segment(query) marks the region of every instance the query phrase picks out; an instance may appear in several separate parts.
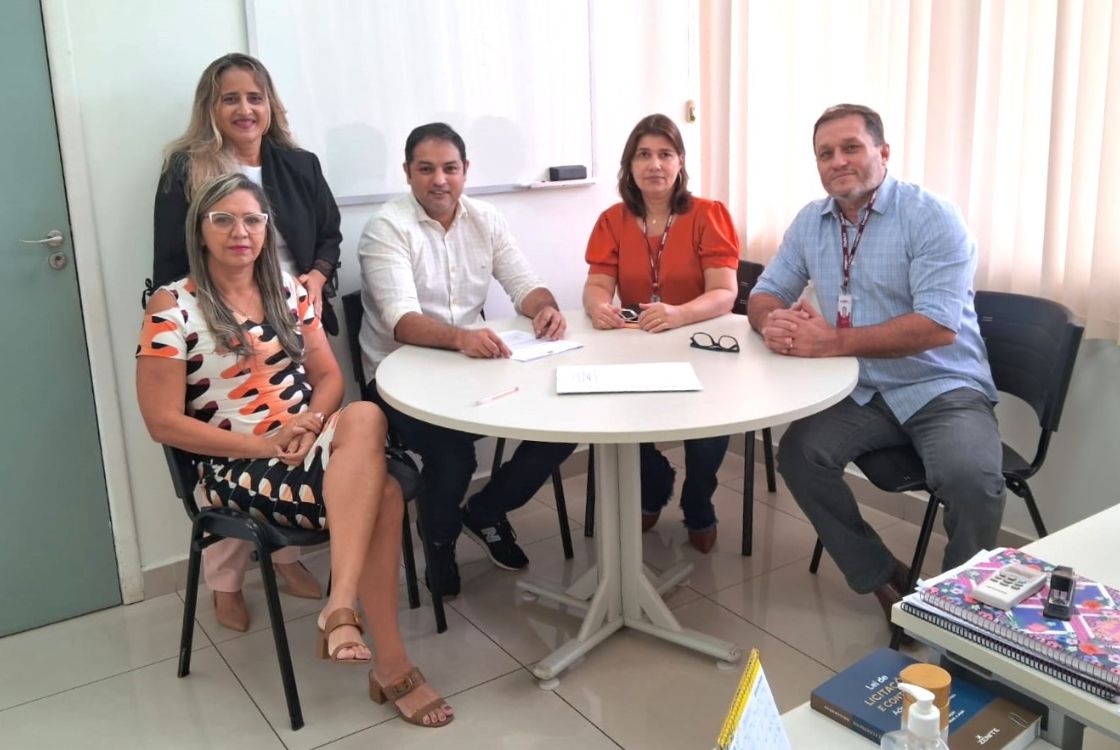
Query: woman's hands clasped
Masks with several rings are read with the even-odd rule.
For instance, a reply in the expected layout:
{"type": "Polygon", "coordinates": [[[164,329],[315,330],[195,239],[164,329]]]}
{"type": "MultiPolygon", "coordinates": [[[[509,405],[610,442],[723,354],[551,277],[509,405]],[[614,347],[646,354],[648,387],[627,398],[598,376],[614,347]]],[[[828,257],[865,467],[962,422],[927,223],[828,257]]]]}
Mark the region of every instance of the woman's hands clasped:
{"type": "MultiPolygon", "coordinates": [[[[655,303],[642,303],[638,305],[640,312],[636,322],[638,328],[648,332],[657,333],[675,329],[685,324],[684,314],[679,306],[659,302],[655,303]]],[[[591,308],[588,314],[595,329],[607,330],[625,327],[628,323],[622,316],[622,308],[605,301],[591,308]]]]}
{"type": "Polygon", "coordinates": [[[316,438],[321,432],[326,420],[325,416],[318,412],[305,411],[297,415],[287,422],[270,440],[275,456],[288,466],[296,466],[303,462],[316,438]]]}
{"type": "Polygon", "coordinates": [[[638,320],[639,328],[648,332],[657,333],[674,329],[679,327],[685,323],[683,312],[680,307],[661,302],[640,303],[638,307],[641,311],[638,320]]]}

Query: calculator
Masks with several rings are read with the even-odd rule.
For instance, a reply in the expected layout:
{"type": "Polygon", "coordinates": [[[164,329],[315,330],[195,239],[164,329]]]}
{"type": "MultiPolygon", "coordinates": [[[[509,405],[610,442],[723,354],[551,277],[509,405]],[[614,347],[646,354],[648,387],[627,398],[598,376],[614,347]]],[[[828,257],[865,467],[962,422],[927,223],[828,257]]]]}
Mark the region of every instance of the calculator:
{"type": "Polygon", "coordinates": [[[972,595],[976,600],[1000,609],[1009,610],[1039,590],[1048,578],[1047,573],[1035,568],[1019,564],[1010,564],[1003,567],[973,589],[972,595]]]}

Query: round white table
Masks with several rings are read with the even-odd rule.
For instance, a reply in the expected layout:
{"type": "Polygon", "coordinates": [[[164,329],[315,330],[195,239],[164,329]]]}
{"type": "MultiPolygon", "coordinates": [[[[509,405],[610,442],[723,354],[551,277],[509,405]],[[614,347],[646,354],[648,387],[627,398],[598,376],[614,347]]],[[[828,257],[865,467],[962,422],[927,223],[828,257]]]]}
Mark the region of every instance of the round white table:
{"type": "MultiPolygon", "coordinates": [[[[640,525],[639,443],[727,435],[782,424],[827,408],[847,396],[856,384],[859,369],[855,358],[803,359],[772,354],[750,329],[746,316],[728,315],[658,335],[634,329],[596,331],[582,310],[567,311],[568,339],[583,344],[582,348],[529,362],[472,359],[451,351],[405,345],[386,358],[377,369],[376,382],[382,397],[397,409],[426,422],[471,433],[525,440],[593,444],[596,451],[596,525],[597,565],[574,584],[562,590],[522,579],[518,585],[530,594],[544,596],[586,613],[578,635],[539,662],[532,670],[539,679],[554,684],[558,673],[621,627],[630,627],[729,662],[738,661],[742,649],[730,643],[680,626],[660,595],[687,577],[692,566],[685,562],[653,579],[643,567],[640,525]],[[603,365],[643,362],[691,362],[703,390],[686,392],[557,395],[555,372],[557,365],[603,365]],[[715,352],[689,347],[690,335],[698,331],[736,337],[741,347],[740,353],[715,352]],[[517,392],[480,405],[478,401],[516,387],[517,392]]],[[[531,320],[521,317],[488,323],[494,331],[531,330],[531,320]]]]}

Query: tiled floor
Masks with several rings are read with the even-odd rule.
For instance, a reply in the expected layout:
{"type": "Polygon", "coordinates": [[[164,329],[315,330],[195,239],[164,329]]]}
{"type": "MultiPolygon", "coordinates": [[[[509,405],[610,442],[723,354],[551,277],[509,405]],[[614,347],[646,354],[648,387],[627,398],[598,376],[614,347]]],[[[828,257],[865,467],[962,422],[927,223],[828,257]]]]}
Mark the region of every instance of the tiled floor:
{"type": "MultiPolygon", "coordinates": [[[[563,675],[555,692],[541,690],[527,668],[577,631],[578,621],[556,606],[524,602],[513,585],[519,575],[495,569],[470,540],[459,545],[464,594],[448,604],[449,631],[437,636],[429,605],[400,615],[412,657],[456,708],[457,720],[445,729],[427,730],[403,724],[387,706],[375,706],[365,696],[365,670],[335,666],[312,658],[315,603],[282,596],[306,724],[299,732],[290,731],[259,579],[250,574],[246,587],[254,629],[242,635],[217,627],[207,597],[200,598],[191,675],[175,678],[182,591],[0,640],[0,748],[332,748],[442,748],[490,750],[630,748],[644,750],[710,749],[739,675],[718,668],[711,659],[631,631],[616,635],[563,675]]],[[[667,598],[682,624],[761,651],[765,669],[781,711],[806,701],[813,686],[887,641],[888,632],[874,598],[852,594],[827,556],[817,577],[806,571],[815,536],[784,488],[769,495],[758,468],[754,556],[738,555],[742,459],[729,453],[715,501],[722,523],[717,548],[705,557],[687,545],[678,509],[667,510],[657,528],[644,536],[646,562],[658,568],[686,558],[696,564],[690,581],[667,598]]],[[[563,560],[550,487],[514,516],[513,521],[532,563],[526,575],[556,582],[571,581],[592,563],[593,544],[582,536],[584,477],[564,483],[576,546],[575,560],[563,560]]],[[[910,556],[916,526],[868,508],[867,517],[901,558],[910,556]]],[[[305,561],[325,581],[328,562],[326,552],[316,552],[305,561]]],[[[1086,748],[1120,748],[1120,744],[1090,736],[1086,748]]],[[[928,559],[936,565],[944,539],[935,538],[928,559]]],[[[668,454],[675,463],[683,459],[679,447],[668,454]]]]}

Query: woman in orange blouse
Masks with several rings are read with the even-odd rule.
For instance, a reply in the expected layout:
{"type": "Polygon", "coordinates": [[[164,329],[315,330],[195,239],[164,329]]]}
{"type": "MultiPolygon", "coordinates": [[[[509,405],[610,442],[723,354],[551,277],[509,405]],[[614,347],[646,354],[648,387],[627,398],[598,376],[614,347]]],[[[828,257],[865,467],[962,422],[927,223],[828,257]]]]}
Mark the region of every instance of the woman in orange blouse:
{"type": "MultiPolygon", "coordinates": [[[[591,234],[585,255],[590,269],[583,293],[583,307],[597,329],[623,328],[622,307],[638,308],[637,327],[643,332],[658,333],[729,313],[735,299],[739,244],[730,215],[721,203],[692,196],[687,188],[684,144],[677,126],[667,117],[658,113],[643,118],[631,132],[621,157],[618,188],[623,201],[603,212],[591,234]],[[621,306],[613,302],[617,291],[621,306]]],[[[690,542],[703,553],[709,552],[716,540],[716,518],[711,499],[718,483],[716,473],[727,450],[729,436],[684,441],[686,477],[680,498],[690,542]]],[[[672,494],[675,472],[651,442],[641,445],[643,531],[652,528],[672,494]]]]}

